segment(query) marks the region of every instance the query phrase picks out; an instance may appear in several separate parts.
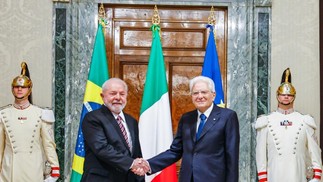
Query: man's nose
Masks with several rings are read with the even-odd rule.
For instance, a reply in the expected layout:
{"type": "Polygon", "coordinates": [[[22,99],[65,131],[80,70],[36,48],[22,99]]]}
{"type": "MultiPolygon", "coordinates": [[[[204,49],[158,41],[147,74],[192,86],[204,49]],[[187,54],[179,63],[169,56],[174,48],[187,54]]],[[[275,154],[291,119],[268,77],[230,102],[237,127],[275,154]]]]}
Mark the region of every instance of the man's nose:
{"type": "Polygon", "coordinates": [[[120,95],[118,92],[115,96],[115,98],[119,100],[121,96],[120,95]]]}

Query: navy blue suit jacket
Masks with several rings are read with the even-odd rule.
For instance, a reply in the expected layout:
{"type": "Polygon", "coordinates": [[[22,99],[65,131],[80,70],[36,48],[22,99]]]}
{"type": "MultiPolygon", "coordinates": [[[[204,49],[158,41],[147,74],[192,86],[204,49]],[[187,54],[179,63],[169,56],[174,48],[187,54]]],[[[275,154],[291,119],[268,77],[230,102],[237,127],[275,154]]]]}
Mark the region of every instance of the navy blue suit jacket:
{"type": "Polygon", "coordinates": [[[134,159],[142,156],[139,140],[138,124],[136,120],[128,114],[124,113],[125,119],[129,129],[132,141],[133,148],[131,154],[130,150],[112,113],[106,106],[102,105],[100,109],[87,113],[82,122],[82,130],[84,138],[85,153],[84,171],[81,182],[92,182],[96,181],[101,182],[131,182],[144,181],[144,177],[140,177],[131,172],[129,169],[134,159]]]}
{"type": "Polygon", "coordinates": [[[200,137],[196,142],[196,131],[198,114],[197,110],[192,111],[184,114],[181,118],[178,126],[177,133],[170,147],[170,149],[148,160],[152,173],[157,172],[170,165],[182,158],[181,167],[179,177],[179,182],[190,182],[192,178],[196,182],[212,182],[238,182],[239,147],[240,138],[239,131],[239,125],[236,112],[229,109],[218,107],[214,105],[213,109],[209,116],[200,137]]]}

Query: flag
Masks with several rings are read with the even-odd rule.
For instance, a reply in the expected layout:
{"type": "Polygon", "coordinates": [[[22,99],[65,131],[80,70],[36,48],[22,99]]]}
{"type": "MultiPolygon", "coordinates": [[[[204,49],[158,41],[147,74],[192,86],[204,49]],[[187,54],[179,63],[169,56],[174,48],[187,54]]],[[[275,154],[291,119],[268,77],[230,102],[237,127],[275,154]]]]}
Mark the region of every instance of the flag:
{"type": "Polygon", "coordinates": [[[86,85],[83,104],[80,121],[78,133],[73,161],[72,168],[72,172],[70,182],[80,182],[83,172],[83,166],[85,154],[84,147],[84,142],[82,130],[81,125],[82,127],[82,121],[85,115],[89,112],[100,108],[103,103],[102,98],[101,100],[100,94],[102,89],[101,87],[104,82],[109,79],[108,70],[108,66],[106,57],[106,53],[104,35],[101,23],[99,23],[95,40],[90,67],[88,78],[86,85]]]}
{"type": "Polygon", "coordinates": [[[210,31],[207,45],[204,60],[202,71],[202,76],[205,76],[210,78],[214,81],[216,94],[216,97],[213,103],[221,107],[225,107],[224,98],[224,94],[222,86],[222,81],[218,56],[216,48],[216,44],[213,31],[213,26],[209,24],[208,23],[207,28],[210,28],[210,31]]]}
{"type": "MultiPolygon", "coordinates": [[[[170,110],[170,106],[166,76],[165,66],[161,42],[159,34],[160,28],[158,25],[153,25],[151,28],[153,36],[152,44],[146,77],[139,120],[139,137],[142,150],[143,156],[146,159],[150,158],[170,148],[173,139],[171,117],[170,110]]],[[[159,173],[154,175],[146,176],[146,181],[161,182],[177,182],[176,165],[175,163],[166,168],[159,173]]]]}

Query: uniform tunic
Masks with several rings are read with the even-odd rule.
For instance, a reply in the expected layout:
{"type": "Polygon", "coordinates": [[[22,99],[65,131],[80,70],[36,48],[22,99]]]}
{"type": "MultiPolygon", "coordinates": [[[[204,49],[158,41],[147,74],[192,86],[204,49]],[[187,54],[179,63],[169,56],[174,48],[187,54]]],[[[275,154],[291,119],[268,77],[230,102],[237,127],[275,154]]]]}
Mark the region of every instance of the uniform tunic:
{"type": "Polygon", "coordinates": [[[56,146],[54,142],[52,125],[54,121],[54,116],[52,111],[42,109],[31,104],[28,108],[21,110],[15,108],[11,106],[0,111],[0,182],[42,182],[44,179],[44,171],[45,161],[47,160],[52,167],[59,167],[56,151],[56,146]]]}
{"type": "Polygon", "coordinates": [[[315,178],[320,178],[321,174],[321,151],[314,137],[314,133],[316,126],[313,118],[307,115],[303,115],[297,112],[293,112],[285,115],[279,112],[272,112],[270,115],[259,117],[256,122],[255,127],[257,131],[257,136],[256,159],[259,181],[263,181],[274,182],[286,181],[295,182],[306,182],[307,164],[308,162],[315,171],[315,178]]]}

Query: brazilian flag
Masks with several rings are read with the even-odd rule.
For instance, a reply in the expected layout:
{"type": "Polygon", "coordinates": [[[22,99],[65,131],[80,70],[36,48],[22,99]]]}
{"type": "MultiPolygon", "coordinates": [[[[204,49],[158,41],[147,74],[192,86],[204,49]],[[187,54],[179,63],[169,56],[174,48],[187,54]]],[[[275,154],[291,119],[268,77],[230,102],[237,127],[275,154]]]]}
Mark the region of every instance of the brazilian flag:
{"type": "Polygon", "coordinates": [[[100,96],[102,84],[109,79],[108,69],[108,65],[106,57],[106,51],[104,37],[103,29],[101,24],[99,23],[96,36],[89,73],[87,82],[85,92],[82,110],[79,127],[74,157],[73,156],[72,172],[70,182],[80,182],[83,172],[84,156],[85,158],[84,142],[83,135],[81,127],[84,116],[89,112],[100,108],[103,102],[100,96]]]}

